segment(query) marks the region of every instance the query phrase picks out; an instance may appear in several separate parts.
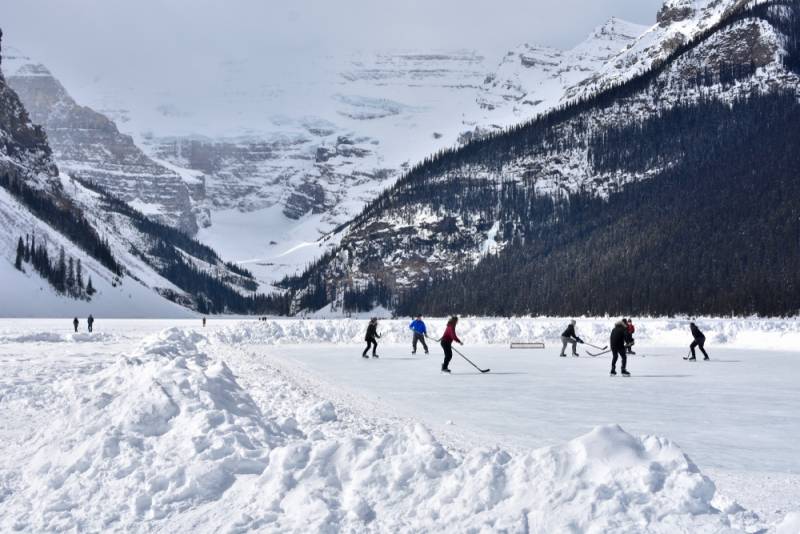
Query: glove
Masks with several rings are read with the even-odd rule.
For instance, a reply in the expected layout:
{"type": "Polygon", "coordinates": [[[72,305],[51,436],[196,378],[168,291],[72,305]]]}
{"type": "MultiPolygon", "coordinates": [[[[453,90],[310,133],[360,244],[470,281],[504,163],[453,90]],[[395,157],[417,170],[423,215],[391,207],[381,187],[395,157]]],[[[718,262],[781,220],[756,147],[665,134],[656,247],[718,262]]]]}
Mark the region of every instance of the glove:
{"type": "Polygon", "coordinates": [[[578,343],[584,344],[584,342],[581,338],[577,338],[576,336],[576,341],[577,339],[578,343]]]}

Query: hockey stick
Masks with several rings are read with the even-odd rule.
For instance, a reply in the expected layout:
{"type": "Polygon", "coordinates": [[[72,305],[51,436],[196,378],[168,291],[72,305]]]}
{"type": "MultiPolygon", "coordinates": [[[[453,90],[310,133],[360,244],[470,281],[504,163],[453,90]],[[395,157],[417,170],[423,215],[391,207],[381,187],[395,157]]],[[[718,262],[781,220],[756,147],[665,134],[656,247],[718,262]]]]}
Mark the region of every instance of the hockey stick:
{"type": "Polygon", "coordinates": [[[594,354],[588,351],[585,352],[590,356],[595,357],[605,354],[612,352],[610,351],[612,350],[604,350],[600,352],[595,354],[594,354]]]}
{"type": "MultiPolygon", "coordinates": [[[[486,373],[490,372],[490,369],[481,369],[474,363],[465,356],[459,351],[451,346],[452,351],[453,350],[459,355],[463,358],[479,371],[482,373],[486,373]]],[[[435,341],[426,334],[425,333],[425,337],[432,341],[435,341]]]]}
{"type": "Polygon", "coordinates": [[[486,373],[490,372],[490,369],[481,369],[474,363],[465,356],[459,351],[456,349],[451,347],[454,351],[467,361],[474,367],[482,373],[486,373]]]}
{"type": "Polygon", "coordinates": [[[583,342],[583,344],[585,344],[591,347],[599,350],[604,351],[608,349],[608,346],[600,347],[589,343],[583,342]]]}

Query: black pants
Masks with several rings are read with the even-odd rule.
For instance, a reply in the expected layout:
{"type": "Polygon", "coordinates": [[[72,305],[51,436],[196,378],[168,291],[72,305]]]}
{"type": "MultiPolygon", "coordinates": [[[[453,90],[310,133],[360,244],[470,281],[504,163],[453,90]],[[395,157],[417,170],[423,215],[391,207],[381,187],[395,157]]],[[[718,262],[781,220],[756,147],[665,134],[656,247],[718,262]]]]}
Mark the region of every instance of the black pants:
{"type": "Polygon", "coordinates": [[[76,324],[74,324],[74,331],[77,332],[78,330],[78,325],[76,324]]]}
{"type": "Polygon", "coordinates": [[[612,371],[615,371],[618,357],[621,357],[621,371],[624,372],[626,371],[627,356],[626,352],[626,348],[624,347],[612,347],[612,371]]]}
{"type": "Polygon", "coordinates": [[[442,365],[443,370],[449,368],[449,364],[452,359],[453,355],[452,350],[452,342],[441,341],[441,343],[444,353],[444,361],[442,365]]]}
{"type": "Polygon", "coordinates": [[[367,338],[366,341],[367,345],[365,349],[362,354],[362,356],[366,356],[368,351],[369,351],[370,347],[372,347],[372,352],[373,356],[375,356],[378,344],[375,338],[367,338]]]}
{"type": "Polygon", "coordinates": [[[700,350],[703,354],[705,358],[708,358],[708,355],[704,349],[705,337],[697,338],[691,343],[690,347],[693,359],[695,356],[695,347],[699,347],[700,350]]]}
{"type": "Polygon", "coordinates": [[[426,354],[429,352],[425,340],[424,334],[416,333],[416,331],[413,335],[412,347],[412,351],[415,353],[417,349],[417,342],[421,342],[426,354]]]}
{"type": "Polygon", "coordinates": [[[92,332],[93,327],[91,322],[90,324],[89,322],[88,327],[88,331],[91,332],[92,332]]]}

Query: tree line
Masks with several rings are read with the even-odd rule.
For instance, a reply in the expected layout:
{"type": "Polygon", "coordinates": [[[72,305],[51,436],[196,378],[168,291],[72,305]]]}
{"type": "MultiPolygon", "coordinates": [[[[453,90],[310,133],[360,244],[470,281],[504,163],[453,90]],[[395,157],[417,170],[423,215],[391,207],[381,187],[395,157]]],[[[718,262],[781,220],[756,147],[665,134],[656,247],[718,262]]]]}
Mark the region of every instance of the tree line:
{"type": "Polygon", "coordinates": [[[13,177],[8,174],[1,174],[0,179],[0,185],[30,210],[36,217],[53,227],[113,273],[118,276],[122,276],[122,269],[115,258],[106,239],[100,237],[96,231],[80,211],[66,198],[56,199],[44,191],[32,188],[21,179],[13,177]]]}
{"type": "Polygon", "coordinates": [[[16,255],[14,264],[17,269],[24,272],[24,265],[28,264],[47,281],[59,293],[77,299],[90,300],[96,291],[90,275],[85,283],[81,258],[76,260],[71,256],[67,256],[64,247],[61,247],[57,258],[51,259],[46,243],[41,241],[37,243],[35,234],[19,237],[16,251],[16,255]]]}
{"type": "Polygon", "coordinates": [[[662,152],[682,151],[682,160],[650,179],[628,185],[604,202],[575,193],[562,205],[557,216],[547,216],[508,248],[452,276],[437,278],[396,296],[399,314],[443,315],[456,312],[483,315],[547,314],[570,315],[607,313],[622,314],[736,314],[793,315],[800,313],[800,148],[800,105],[794,92],[752,96],[728,106],[706,101],[688,109],[677,109],[597,140],[593,161],[605,170],[636,169],[653,164],[662,152]]]}

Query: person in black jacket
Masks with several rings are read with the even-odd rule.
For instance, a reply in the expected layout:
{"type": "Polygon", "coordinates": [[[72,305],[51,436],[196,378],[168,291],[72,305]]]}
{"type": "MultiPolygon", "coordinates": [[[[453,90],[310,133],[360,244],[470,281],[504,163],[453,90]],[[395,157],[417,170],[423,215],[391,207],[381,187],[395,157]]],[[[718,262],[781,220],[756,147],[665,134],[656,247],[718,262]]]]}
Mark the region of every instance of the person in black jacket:
{"type": "Polygon", "coordinates": [[[618,357],[621,357],[621,374],[624,376],[630,376],[626,368],[627,361],[626,346],[625,342],[627,333],[626,325],[621,320],[615,324],[610,336],[610,346],[612,353],[612,368],[610,374],[612,376],[616,376],[616,364],[618,357]]]}
{"type": "Polygon", "coordinates": [[[90,333],[93,332],[93,325],[95,320],[91,314],[90,313],[87,320],[88,330],[90,333]]]}
{"type": "Polygon", "coordinates": [[[576,320],[571,320],[568,326],[561,336],[562,344],[562,350],[560,356],[562,357],[566,357],[565,351],[568,344],[572,343],[572,355],[577,357],[578,355],[576,348],[577,343],[583,343],[583,340],[576,335],[575,330],[576,320]]]}
{"type": "Polygon", "coordinates": [[[367,345],[365,349],[362,354],[362,358],[368,358],[367,352],[369,351],[370,347],[372,347],[372,358],[378,358],[376,352],[378,344],[376,339],[381,337],[377,332],[377,318],[372,318],[369,323],[366,333],[365,338],[367,345]]]}
{"type": "Polygon", "coordinates": [[[699,347],[700,351],[704,354],[704,360],[708,360],[710,359],[708,355],[704,349],[704,344],[706,340],[704,335],[695,324],[694,322],[690,322],[690,328],[693,338],[693,342],[690,344],[691,356],[688,360],[692,361],[696,360],[695,347],[699,347]]]}
{"type": "Polygon", "coordinates": [[[73,320],[74,331],[77,333],[79,325],[79,321],[77,317],[76,316],[73,320]]]}

